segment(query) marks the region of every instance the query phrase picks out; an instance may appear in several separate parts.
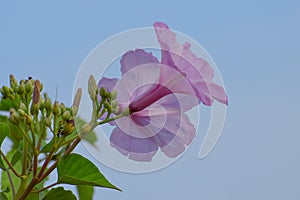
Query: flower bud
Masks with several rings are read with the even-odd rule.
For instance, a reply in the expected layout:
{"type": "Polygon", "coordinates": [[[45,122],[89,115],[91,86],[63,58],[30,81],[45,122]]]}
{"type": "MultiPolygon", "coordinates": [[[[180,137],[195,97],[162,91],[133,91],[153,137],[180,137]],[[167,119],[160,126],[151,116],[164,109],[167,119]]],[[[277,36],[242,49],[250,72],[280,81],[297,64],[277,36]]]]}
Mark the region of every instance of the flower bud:
{"type": "Polygon", "coordinates": [[[18,125],[20,121],[20,117],[18,113],[13,109],[10,109],[10,121],[14,124],[18,125]]]}
{"type": "Polygon", "coordinates": [[[52,112],[52,104],[51,99],[46,96],[45,97],[44,106],[47,112],[50,111],[48,112],[52,112]]]}
{"type": "Polygon", "coordinates": [[[18,114],[22,117],[24,117],[26,113],[25,114],[24,110],[20,109],[18,109],[18,114]]]}
{"type": "Polygon", "coordinates": [[[60,105],[61,111],[61,113],[64,113],[66,111],[66,107],[65,106],[62,102],[60,105]]]}
{"type": "Polygon", "coordinates": [[[39,107],[40,110],[42,111],[44,108],[44,99],[40,98],[39,107]]]}
{"type": "Polygon", "coordinates": [[[97,85],[95,80],[93,76],[91,75],[88,81],[88,92],[92,101],[94,101],[97,95],[97,85]]]}
{"type": "Polygon", "coordinates": [[[92,131],[92,126],[88,123],[86,124],[84,124],[80,129],[81,136],[82,134],[83,136],[88,133],[92,131]]]}
{"type": "Polygon", "coordinates": [[[113,100],[116,99],[118,93],[117,90],[113,90],[111,94],[111,97],[113,100]]]}
{"type": "Polygon", "coordinates": [[[14,75],[11,74],[10,77],[10,86],[15,92],[17,88],[18,87],[18,83],[14,76],[14,75]]]}
{"type": "Polygon", "coordinates": [[[61,111],[58,101],[55,101],[53,105],[53,114],[56,115],[60,115],[61,113],[61,111]]]}
{"type": "Polygon", "coordinates": [[[80,87],[77,91],[73,101],[72,110],[73,115],[75,116],[78,112],[79,107],[81,99],[82,94],[82,90],[80,87]]]}
{"type": "Polygon", "coordinates": [[[67,120],[70,119],[71,115],[69,111],[65,111],[62,116],[63,120],[67,120]]]}
{"type": "Polygon", "coordinates": [[[29,115],[25,115],[26,124],[29,125],[31,125],[33,121],[31,116],[29,115]]]}
{"type": "Polygon", "coordinates": [[[117,107],[118,105],[117,101],[115,100],[114,99],[111,103],[111,105],[113,109],[117,107]]]}
{"type": "Polygon", "coordinates": [[[39,111],[39,104],[32,103],[31,106],[30,111],[32,115],[37,115],[39,111]]]}
{"type": "Polygon", "coordinates": [[[21,109],[26,112],[27,110],[27,108],[25,104],[21,102],[20,105],[20,109],[21,109]]]}
{"type": "Polygon", "coordinates": [[[32,100],[34,104],[39,104],[40,100],[40,81],[38,80],[37,79],[34,83],[34,88],[32,100]]]}
{"type": "Polygon", "coordinates": [[[25,89],[27,93],[31,93],[33,90],[33,86],[32,81],[28,80],[29,81],[26,81],[25,85],[25,89]]]}
{"type": "Polygon", "coordinates": [[[72,133],[74,131],[75,127],[75,123],[73,119],[71,120],[67,120],[63,127],[62,134],[63,135],[68,135],[72,133]]]}
{"type": "Polygon", "coordinates": [[[18,88],[18,94],[22,95],[25,91],[25,82],[26,81],[22,80],[21,79],[20,84],[18,88]]]}
{"type": "Polygon", "coordinates": [[[2,88],[2,92],[1,90],[3,96],[8,96],[11,92],[11,88],[7,87],[8,86],[3,86],[2,88]]]}
{"type": "Polygon", "coordinates": [[[50,117],[46,117],[45,119],[45,123],[47,127],[51,127],[51,118],[50,117]]]}
{"type": "Polygon", "coordinates": [[[103,99],[104,98],[106,97],[106,93],[107,93],[105,88],[103,87],[101,87],[100,90],[100,95],[103,99]]]}
{"type": "Polygon", "coordinates": [[[118,105],[113,109],[113,113],[117,115],[121,114],[120,111],[120,106],[118,105]]]}
{"type": "Polygon", "coordinates": [[[40,83],[40,91],[41,93],[44,87],[43,83],[40,83]]]}

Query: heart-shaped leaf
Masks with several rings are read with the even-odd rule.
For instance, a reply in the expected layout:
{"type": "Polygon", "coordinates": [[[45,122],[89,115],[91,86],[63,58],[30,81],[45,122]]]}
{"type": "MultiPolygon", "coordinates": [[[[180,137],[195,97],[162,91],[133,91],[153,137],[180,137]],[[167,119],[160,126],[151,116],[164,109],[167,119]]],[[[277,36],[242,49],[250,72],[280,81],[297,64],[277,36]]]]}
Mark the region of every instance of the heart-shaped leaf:
{"type": "Polygon", "coordinates": [[[57,167],[58,175],[58,182],[60,183],[64,183],[74,185],[86,185],[102,187],[115,189],[121,191],[120,189],[113,185],[107,180],[93,163],[79,154],[70,154],[62,159],[59,163],[57,167]]]}
{"type": "Polygon", "coordinates": [[[62,187],[57,187],[59,188],[55,188],[51,189],[43,199],[44,200],[54,200],[52,199],[59,200],[76,200],[76,196],[69,190],[64,190],[64,188],[62,187]]]}

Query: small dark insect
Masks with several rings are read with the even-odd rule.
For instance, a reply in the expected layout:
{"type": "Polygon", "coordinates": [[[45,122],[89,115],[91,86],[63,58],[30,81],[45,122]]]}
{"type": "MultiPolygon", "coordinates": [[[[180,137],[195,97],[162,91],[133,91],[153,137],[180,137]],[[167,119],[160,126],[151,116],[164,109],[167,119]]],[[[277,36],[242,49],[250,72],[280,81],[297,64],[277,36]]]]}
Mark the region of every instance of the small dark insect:
{"type": "Polygon", "coordinates": [[[57,135],[59,138],[62,134],[63,136],[63,127],[60,127],[58,131],[57,135]]]}

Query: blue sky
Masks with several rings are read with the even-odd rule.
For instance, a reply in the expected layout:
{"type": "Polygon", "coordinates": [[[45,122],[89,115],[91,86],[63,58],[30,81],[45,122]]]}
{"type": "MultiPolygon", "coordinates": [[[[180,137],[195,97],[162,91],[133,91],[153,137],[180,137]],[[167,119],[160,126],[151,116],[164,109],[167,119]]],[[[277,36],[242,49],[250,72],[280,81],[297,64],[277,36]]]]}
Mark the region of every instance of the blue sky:
{"type": "MultiPolygon", "coordinates": [[[[0,85],[8,83],[8,75],[12,73],[19,79],[30,75],[43,81],[50,96],[54,97],[56,86],[59,86],[58,99],[71,104],[73,84],[77,70],[90,51],[99,43],[114,34],[129,29],[150,26],[156,21],[164,21],[172,28],[188,35],[203,45],[212,57],[220,70],[229,96],[229,105],[224,129],[220,140],[211,154],[203,160],[198,160],[198,152],[203,136],[197,137],[188,151],[176,162],[168,168],[152,173],[137,175],[123,173],[111,169],[93,160],[110,180],[124,190],[122,193],[110,190],[97,189],[95,199],[108,199],[112,200],[127,199],[142,199],[146,200],[161,199],[169,199],[178,200],[182,199],[235,200],[270,199],[279,200],[284,199],[295,200],[300,198],[300,165],[299,98],[300,34],[300,1],[281,1],[160,1],[156,0],[148,1],[53,1],[49,2],[35,1],[0,1],[0,85]]],[[[90,156],[81,145],[77,150],[90,156]]]]}

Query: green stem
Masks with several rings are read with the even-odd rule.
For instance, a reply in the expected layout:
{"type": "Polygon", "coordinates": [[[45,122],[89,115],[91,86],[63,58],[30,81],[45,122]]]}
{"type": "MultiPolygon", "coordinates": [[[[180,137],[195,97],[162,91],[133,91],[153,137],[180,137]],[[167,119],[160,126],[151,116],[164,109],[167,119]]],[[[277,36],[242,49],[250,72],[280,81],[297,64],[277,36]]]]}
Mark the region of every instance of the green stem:
{"type": "Polygon", "coordinates": [[[33,157],[34,155],[33,162],[33,176],[36,176],[37,172],[38,164],[38,155],[39,153],[36,147],[35,148],[36,143],[35,138],[35,134],[33,130],[34,130],[33,127],[33,126],[31,123],[30,130],[32,135],[33,141],[32,147],[33,151],[33,157]]]}
{"type": "Polygon", "coordinates": [[[22,176],[20,175],[19,175],[11,164],[2,151],[1,149],[0,152],[1,156],[5,159],[4,160],[12,171],[16,176],[20,178],[22,176]]]}
{"type": "Polygon", "coordinates": [[[39,193],[52,187],[61,183],[57,182],[55,183],[54,183],[46,187],[39,190],[32,191],[35,193],[39,193]]]}
{"type": "Polygon", "coordinates": [[[14,184],[11,177],[9,170],[5,171],[7,172],[8,179],[10,183],[12,191],[13,197],[15,196],[15,189],[14,184]]]}
{"type": "Polygon", "coordinates": [[[16,198],[20,198],[18,197],[21,196],[26,189],[27,187],[27,179],[28,181],[27,172],[27,160],[28,146],[28,142],[25,138],[25,136],[22,138],[24,138],[23,151],[22,166],[21,181],[18,191],[16,195],[16,198]]]}
{"type": "Polygon", "coordinates": [[[32,144],[32,142],[27,134],[21,126],[19,126],[20,129],[22,133],[24,138],[25,138],[24,142],[27,141],[31,146],[32,144]]]}

